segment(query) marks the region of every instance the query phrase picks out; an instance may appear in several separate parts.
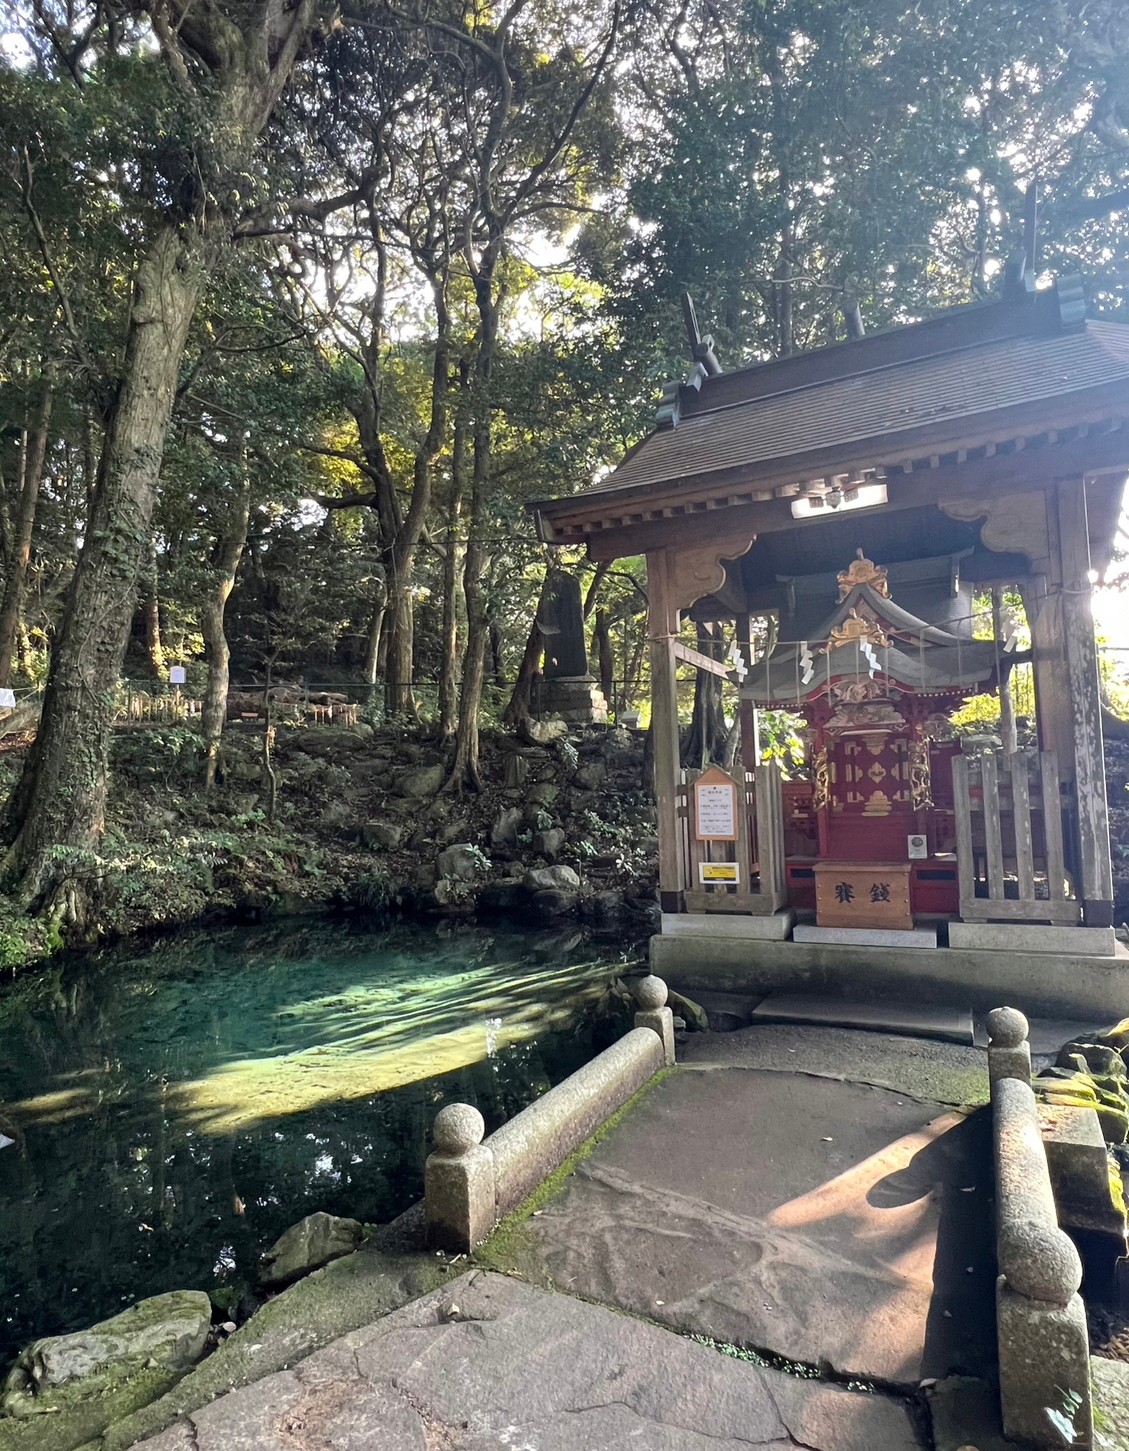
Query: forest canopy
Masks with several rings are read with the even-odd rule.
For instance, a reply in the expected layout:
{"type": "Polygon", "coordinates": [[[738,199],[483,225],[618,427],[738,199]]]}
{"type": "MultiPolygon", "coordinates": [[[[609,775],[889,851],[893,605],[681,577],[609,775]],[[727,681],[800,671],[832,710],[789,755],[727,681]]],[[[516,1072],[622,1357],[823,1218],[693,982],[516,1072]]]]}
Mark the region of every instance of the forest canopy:
{"type": "Polygon", "coordinates": [[[452,790],[476,784],[480,723],[527,710],[539,598],[551,564],[582,570],[597,673],[630,706],[644,669],[646,584],[635,562],[600,570],[569,554],[551,561],[528,521],[527,502],[575,490],[607,470],[650,427],[661,384],[688,368],[681,299],[687,290],[727,369],[916,319],[997,292],[1023,238],[1025,208],[1038,190],[1039,271],[1081,274],[1092,313],[1122,316],[1129,263],[1129,9],[1111,0],[1032,7],[1015,0],[590,0],[513,0],[506,9],[447,0],[136,0],[23,0],[4,6],[0,54],[0,496],[0,687],[44,694],[40,729],[4,818],[8,871],[30,897],[49,888],[48,862],[96,842],[104,816],[109,732],[121,704],[119,681],[164,691],[174,665],[203,702],[204,787],[214,783],[229,687],[284,681],[347,692],[387,715],[429,720],[449,746],[452,790]]]}

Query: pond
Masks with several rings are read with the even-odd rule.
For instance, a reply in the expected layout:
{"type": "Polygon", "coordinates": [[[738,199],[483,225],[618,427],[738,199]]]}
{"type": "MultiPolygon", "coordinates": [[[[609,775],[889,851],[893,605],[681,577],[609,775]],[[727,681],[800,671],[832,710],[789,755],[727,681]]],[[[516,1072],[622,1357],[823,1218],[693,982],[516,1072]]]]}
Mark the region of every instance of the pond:
{"type": "Polygon", "coordinates": [[[253,1279],[257,1257],[285,1228],[316,1208],[378,1224],[392,1218],[420,1197],[430,1123],[445,1102],[475,1102],[492,1129],[624,1031],[607,986],[623,964],[624,952],[571,937],[402,926],[383,932],[292,923],[283,928],[243,928],[73,960],[37,979],[0,991],[0,1134],[12,1141],[0,1153],[0,1364],[33,1337],[91,1324],[139,1298],[174,1288],[204,1288],[232,1306],[253,1279]]]}

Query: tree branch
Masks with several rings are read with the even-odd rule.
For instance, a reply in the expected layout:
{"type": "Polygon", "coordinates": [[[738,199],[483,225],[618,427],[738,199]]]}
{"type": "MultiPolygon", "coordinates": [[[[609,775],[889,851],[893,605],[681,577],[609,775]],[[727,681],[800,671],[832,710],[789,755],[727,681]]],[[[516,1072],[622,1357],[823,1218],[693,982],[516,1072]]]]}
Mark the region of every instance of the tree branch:
{"type": "Polygon", "coordinates": [[[26,180],[21,186],[21,193],[25,208],[32,226],[43,261],[53,286],[66,329],[75,346],[83,366],[91,373],[95,371],[77,324],[67,291],[63,284],[54,260],[46,234],[31,198],[34,173],[27,148],[25,145],[22,152],[26,180]]]}

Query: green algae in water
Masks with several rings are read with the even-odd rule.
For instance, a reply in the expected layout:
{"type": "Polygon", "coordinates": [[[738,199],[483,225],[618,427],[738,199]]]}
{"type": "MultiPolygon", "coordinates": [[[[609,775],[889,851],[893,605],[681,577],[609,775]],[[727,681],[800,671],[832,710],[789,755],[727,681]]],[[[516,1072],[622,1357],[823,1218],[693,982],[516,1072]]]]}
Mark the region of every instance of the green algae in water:
{"type": "Polygon", "coordinates": [[[231,1305],[253,1278],[257,1257],[284,1228],[316,1208],[382,1223],[420,1197],[427,1132],[438,1108],[456,1099],[475,1102],[493,1128],[622,1033],[623,1020],[601,1018],[598,1009],[623,954],[530,934],[402,928],[381,934],[289,924],[286,928],[244,929],[76,962],[0,995],[0,1129],[16,1142],[0,1153],[0,1362],[34,1337],[94,1323],[140,1297],[175,1288],[204,1288],[231,1305]]]}

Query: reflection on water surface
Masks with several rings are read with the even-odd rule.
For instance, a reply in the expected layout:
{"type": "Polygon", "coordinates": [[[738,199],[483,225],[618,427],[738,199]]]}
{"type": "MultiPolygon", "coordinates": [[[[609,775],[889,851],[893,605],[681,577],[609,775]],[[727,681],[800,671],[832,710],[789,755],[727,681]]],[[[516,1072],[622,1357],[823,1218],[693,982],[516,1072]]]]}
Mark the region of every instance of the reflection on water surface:
{"type": "Polygon", "coordinates": [[[126,953],[105,953],[0,994],[0,1132],[16,1140],[0,1154],[0,1360],[32,1337],[91,1323],[139,1297],[172,1288],[239,1288],[250,1280],[258,1254],[288,1225],[317,1208],[377,1222],[391,1218],[420,1195],[428,1127],[439,1107],[453,1099],[475,1102],[493,1127],[582,1063],[623,1028],[597,1011],[622,955],[579,940],[402,926],[383,934],[290,924],[282,928],[242,929],[126,953]]]}

